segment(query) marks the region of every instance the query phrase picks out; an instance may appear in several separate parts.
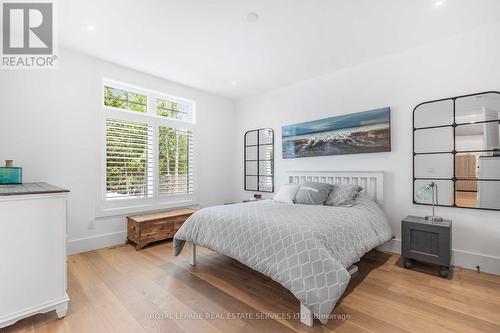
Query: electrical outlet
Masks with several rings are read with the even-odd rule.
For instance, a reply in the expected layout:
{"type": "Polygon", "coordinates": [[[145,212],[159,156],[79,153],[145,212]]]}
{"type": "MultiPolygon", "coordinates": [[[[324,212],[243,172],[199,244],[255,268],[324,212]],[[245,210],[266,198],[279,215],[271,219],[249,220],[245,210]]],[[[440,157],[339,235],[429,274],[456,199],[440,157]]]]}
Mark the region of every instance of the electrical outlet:
{"type": "Polygon", "coordinates": [[[93,220],[89,221],[88,225],[88,229],[91,230],[95,229],[95,222],[96,221],[93,220]]]}

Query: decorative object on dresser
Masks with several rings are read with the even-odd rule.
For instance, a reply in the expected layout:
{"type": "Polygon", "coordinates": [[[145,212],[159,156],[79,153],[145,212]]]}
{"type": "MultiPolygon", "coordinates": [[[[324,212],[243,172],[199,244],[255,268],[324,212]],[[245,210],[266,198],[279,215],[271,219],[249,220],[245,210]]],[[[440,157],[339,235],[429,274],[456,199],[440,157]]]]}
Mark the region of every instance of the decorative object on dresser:
{"type": "Polygon", "coordinates": [[[244,136],[244,191],[250,191],[266,192],[270,193],[274,192],[274,131],[270,128],[264,128],[260,129],[247,131],[244,136]]]}
{"type": "Polygon", "coordinates": [[[21,184],[22,182],[22,168],[13,166],[13,160],[5,160],[5,167],[0,167],[0,184],[21,184]]]}
{"type": "Polygon", "coordinates": [[[196,210],[192,208],[183,208],[167,211],[148,213],[137,215],[127,217],[128,221],[128,240],[136,245],[136,250],[139,250],[150,243],[167,239],[173,238],[177,231],[182,225],[196,210]]]}
{"type": "Polygon", "coordinates": [[[433,181],[439,188],[439,193],[436,197],[436,205],[441,206],[500,210],[500,155],[500,92],[490,91],[481,93],[453,97],[422,103],[415,107],[413,115],[413,203],[418,204],[431,205],[430,198],[422,198],[417,196],[418,189],[433,181]]]}
{"type": "Polygon", "coordinates": [[[390,107],[380,109],[333,117],[285,126],[282,127],[282,150],[283,158],[290,158],[333,155],[384,152],[391,152],[390,107]]]}
{"type": "Polygon", "coordinates": [[[411,216],[407,216],[402,222],[402,254],[404,258],[404,267],[410,269],[415,265],[415,260],[440,265],[439,275],[445,278],[449,277],[452,271],[451,263],[452,255],[452,220],[444,220],[439,222],[435,221],[431,221],[421,217],[411,216]]]}
{"type": "Polygon", "coordinates": [[[0,219],[3,237],[0,247],[0,328],[10,325],[24,318],[40,313],[44,313],[55,310],[59,318],[65,317],[67,311],[69,299],[67,294],[66,241],[67,207],[67,190],[61,189],[45,183],[27,183],[16,185],[0,185],[0,219]]]}

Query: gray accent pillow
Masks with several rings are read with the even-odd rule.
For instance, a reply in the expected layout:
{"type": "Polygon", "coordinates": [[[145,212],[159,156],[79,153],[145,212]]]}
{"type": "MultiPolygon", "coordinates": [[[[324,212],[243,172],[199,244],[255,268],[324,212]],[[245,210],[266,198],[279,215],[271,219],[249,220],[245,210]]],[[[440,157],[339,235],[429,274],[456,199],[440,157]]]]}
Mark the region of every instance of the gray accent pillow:
{"type": "Polygon", "coordinates": [[[332,189],[332,185],[331,184],[312,182],[304,182],[300,187],[295,196],[294,200],[296,204],[315,205],[323,205],[327,199],[332,189]]]}
{"type": "Polygon", "coordinates": [[[357,195],[361,192],[363,188],[361,186],[352,184],[334,184],[331,192],[328,198],[325,203],[325,205],[334,206],[341,206],[350,207],[354,205],[354,201],[357,195]]]}

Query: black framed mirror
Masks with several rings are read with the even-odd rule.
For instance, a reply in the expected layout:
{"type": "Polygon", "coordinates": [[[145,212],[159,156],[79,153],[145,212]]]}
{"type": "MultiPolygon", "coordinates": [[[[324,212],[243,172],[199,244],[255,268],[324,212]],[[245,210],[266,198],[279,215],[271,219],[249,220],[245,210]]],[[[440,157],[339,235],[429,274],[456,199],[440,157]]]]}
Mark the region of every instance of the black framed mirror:
{"type": "Polygon", "coordinates": [[[441,206],[496,210],[500,210],[500,92],[494,91],[459,96],[422,103],[416,106],[413,112],[413,203],[428,205],[432,203],[432,197],[427,197],[420,195],[427,184],[434,182],[437,186],[436,205],[441,206]]]}
{"type": "Polygon", "coordinates": [[[244,191],[268,192],[274,192],[274,131],[270,128],[264,128],[260,129],[252,130],[246,132],[244,136],[244,191]]]}

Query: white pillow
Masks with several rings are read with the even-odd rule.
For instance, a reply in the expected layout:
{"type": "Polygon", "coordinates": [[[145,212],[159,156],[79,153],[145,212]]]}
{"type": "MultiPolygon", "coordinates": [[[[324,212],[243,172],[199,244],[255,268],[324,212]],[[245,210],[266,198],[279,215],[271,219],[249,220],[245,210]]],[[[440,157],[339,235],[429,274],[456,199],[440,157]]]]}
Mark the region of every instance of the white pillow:
{"type": "Polygon", "coordinates": [[[287,184],[281,186],[278,192],[275,196],[273,200],[273,201],[283,203],[293,204],[295,196],[298,191],[300,187],[300,185],[292,184],[287,184]]]}

